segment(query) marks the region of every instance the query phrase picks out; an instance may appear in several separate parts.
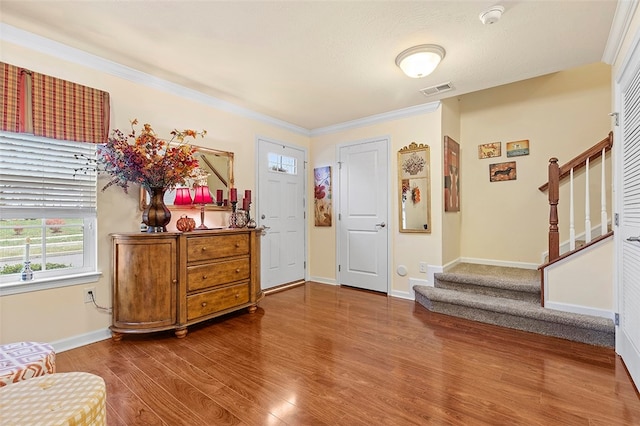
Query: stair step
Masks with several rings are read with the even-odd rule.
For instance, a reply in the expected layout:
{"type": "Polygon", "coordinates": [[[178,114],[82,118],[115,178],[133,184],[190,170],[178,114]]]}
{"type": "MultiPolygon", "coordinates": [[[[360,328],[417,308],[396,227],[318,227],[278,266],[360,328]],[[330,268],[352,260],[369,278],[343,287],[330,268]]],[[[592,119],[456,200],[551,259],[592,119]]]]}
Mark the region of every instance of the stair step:
{"type": "Polygon", "coordinates": [[[566,339],[606,347],[614,347],[615,341],[615,327],[611,319],[551,310],[529,302],[484,295],[467,293],[448,289],[444,289],[425,286],[414,286],[417,301],[431,311],[460,317],[472,320],[566,339]]]}
{"type": "Polygon", "coordinates": [[[540,272],[536,270],[469,264],[463,263],[457,265],[449,271],[435,274],[435,287],[445,289],[455,290],[467,293],[480,294],[532,302],[540,304],[540,272]]]}

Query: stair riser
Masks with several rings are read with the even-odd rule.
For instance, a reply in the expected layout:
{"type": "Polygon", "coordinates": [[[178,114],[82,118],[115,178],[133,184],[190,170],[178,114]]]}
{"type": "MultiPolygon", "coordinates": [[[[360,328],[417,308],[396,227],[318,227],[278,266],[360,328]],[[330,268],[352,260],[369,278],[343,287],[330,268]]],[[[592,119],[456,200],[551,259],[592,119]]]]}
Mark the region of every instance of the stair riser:
{"type": "Polygon", "coordinates": [[[492,287],[488,287],[465,283],[447,281],[436,279],[435,282],[435,287],[440,288],[454,290],[472,294],[480,294],[490,296],[506,298],[540,304],[540,294],[536,293],[524,292],[515,290],[501,289],[492,287]]]}
{"type": "Polygon", "coordinates": [[[416,301],[423,305],[430,311],[463,318],[471,320],[534,333],[557,337],[573,341],[613,348],[615,345],[615,338],[614,333],[610,333],[543,321],[529,318],[518,317],[513,315],[446,303],[431,300],[420,294],[416,293],[416,301]]]}

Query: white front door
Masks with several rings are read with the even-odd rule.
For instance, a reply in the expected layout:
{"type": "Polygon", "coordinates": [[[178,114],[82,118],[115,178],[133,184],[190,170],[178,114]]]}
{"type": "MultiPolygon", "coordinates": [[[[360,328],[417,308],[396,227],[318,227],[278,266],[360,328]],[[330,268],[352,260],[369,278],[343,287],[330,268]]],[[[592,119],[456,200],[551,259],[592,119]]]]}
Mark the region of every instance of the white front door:
{"type": "MultiPolygon", "coordinates": [[[[614,142],[616,155],[618,159],[616,177],[619,183],[615,186],[618,193],[617,206],[619,230],[615,230],[617,275],[616,288],[618,293],[619,325],[616,334],[616,350],[624,361],[636,387],[640,388],[640,54],[630,55],[636,59],[628,62],[618,83],[616,104],[620,115],[620,127],[617,138],[614,142]]],[[[639,51],[640,47],[636,44],[629,52],[639,51]]]]}
{"type": "Polygon", "coordinates": [[[389,139],[380,139],[371,141],[351,144],[339,147],[339,174],[338,261],[339,265],[338,280],[339,284],[388,293],[388,214],[389,196],[388,192],[389,172],[389,139]]]}
{"type": "Polygon", "coordinates": [[[305,280],[305,151],[268,140],[258,139],[258,206],[256,212],[257,225],[267,227],[266,232],[261,241],[261,285],[264,290],[281,285],[305,280]]]}

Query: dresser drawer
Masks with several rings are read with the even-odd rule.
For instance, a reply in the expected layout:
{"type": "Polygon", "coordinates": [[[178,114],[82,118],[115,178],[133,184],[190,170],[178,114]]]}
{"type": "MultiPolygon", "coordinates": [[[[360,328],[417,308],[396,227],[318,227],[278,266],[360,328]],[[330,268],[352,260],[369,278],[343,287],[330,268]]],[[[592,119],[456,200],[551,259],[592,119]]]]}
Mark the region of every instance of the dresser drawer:
{"type": "Polygon", "coordinates": [[[249,302],[249,283],[244,283],[228,287],[217,289],[187,297],[187,320],[189,321],[211,314],[249,302]]]}
{"type": "Polygon", "coordinates": [[[187,241],[187,262],[193,262],[202,261],[225,257],[241,255],[245,255],[249,253],[249,236],[245,233],[236,235],[231,234],[197,237],[190,237],[187,241]]]}
{"type": "Polygon", "coordinates": [[[189,292],[236,281],[247,280],[250,275],[250,260],[247,258],[195,266],[191,266],[187,268],[187,291],[189,292]]]}

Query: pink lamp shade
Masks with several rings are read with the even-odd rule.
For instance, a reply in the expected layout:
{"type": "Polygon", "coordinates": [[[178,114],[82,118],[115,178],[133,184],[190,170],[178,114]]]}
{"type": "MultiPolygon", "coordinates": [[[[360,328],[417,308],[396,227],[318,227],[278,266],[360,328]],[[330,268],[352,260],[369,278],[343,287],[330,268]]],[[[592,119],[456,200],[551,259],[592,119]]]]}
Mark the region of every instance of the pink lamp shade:
{"type": "Polygon", "coordinates": [[[214,202],[213,201],[208,186],[199,186],[195,188],[195,192],[193,202],[193,204],[200,204],[202,205],[214,202]]]}
{"type": "Polygon", "coordinates": [[[188,205],[192,204],[192,200],[189,188],[183,187],[176,189],[176,194],[174,202],[174,205],[188,205]]]}

